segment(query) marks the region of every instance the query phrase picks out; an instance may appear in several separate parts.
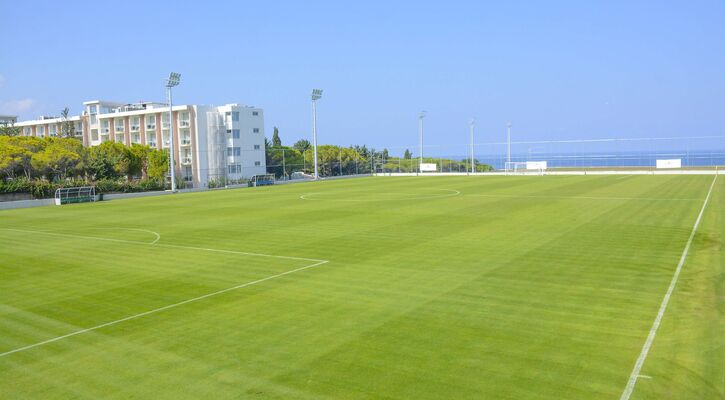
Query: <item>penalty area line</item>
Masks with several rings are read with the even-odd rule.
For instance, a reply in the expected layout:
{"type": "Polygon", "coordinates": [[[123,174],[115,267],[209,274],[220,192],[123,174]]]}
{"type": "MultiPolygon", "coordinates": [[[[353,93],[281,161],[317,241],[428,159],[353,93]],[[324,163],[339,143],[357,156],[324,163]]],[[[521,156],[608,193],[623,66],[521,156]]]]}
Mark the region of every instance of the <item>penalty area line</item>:
{"type": "Polygon", "coordinates": [[[0,357],[6,356],[48,344],[68,338],[97,330],[124,322],[132,320],[187,304],[219,295],[225,293],[257,284],[277,278],[319,266],[327,263],[330,261],[323,260],[316,263],[273,275],[263,278],[224,289],[182,301],[154,309],[123,318],[73,332],[12,350],[0,353],[0,357]]]}
{"type": "Polygon", "coordinates": [[[718,175],[716,175],[713,179],[699,213],[696,219],[689,237],[678,263],[667,291],[660,305],[658,312],[628,380],[627,384],[619,400],[628,400],[632,393],[636,384],[638,377],[646,377],[640,373],[649,351],[652,345],[675,287],[693,241],[698,227],[701,221],[710,198],[718,175]]]}
{"type": "MultiPolygon", "coordinates": [[[[157,235],[156,240],[149,242],[101,237],[63,233],[43,231],[9,228],[0,228],[2,230],[29,233],[35,233],[53,236],[78,238],[131,244],[162,247],[176,248],[203,251],[242,255],[257,257],[265,257],[283,259],[307,261],[313,262],[326,261],[328,260],[315,259],[300,257],[276,255],[239,251],[190,246],[178,245],[163,243],[158,243],[160,236],[156,232],[140,229],[121,229],[124,230],[130,230],[148,232],[157,235]]],[[[92,229],[99,229],[97,228],[89,228],[92,229]]]]}

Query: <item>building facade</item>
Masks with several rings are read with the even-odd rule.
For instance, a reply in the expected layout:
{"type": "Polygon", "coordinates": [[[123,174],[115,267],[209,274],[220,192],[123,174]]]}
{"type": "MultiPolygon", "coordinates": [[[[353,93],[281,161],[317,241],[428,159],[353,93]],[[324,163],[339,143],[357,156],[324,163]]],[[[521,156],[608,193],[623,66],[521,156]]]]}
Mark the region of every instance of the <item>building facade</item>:
{"type": "Polygon", "coordinates": [[[63,122],[71,121],[75,129],[74,135],[83,141],[84,146],[95,146],[108,141],[121,143],[128,146],[132,144],[146,145],[158,149],[170,149],[170,125],[174,125],[174,152],[176,176],[185,181],[188,187],[206,187],[244,179],[266,172],[265,158],[263,109],[235,104],[227,104],[222,106],[184,105],[173,106],[171,123],[169,119],[169,108],[167,104],[150,102],[127,104],[95,100],[82,103],[85,109],[81,115],[70,117],[66,120],[58,117],[41,117],[36,120],[16,122],[15,126],[20,127],[22,136],[53,137],[60,136],[63,122]]]}

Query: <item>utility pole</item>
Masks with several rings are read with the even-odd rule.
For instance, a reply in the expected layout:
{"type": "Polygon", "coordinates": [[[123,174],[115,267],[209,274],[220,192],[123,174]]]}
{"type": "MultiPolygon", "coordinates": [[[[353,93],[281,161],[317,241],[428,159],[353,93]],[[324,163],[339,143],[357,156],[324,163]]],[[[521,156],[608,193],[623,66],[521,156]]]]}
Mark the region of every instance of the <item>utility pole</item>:
{"type": "Polygon", "coordinates": [[[475,120],[471,118],[470,123],[470,142],[471,164],[471,173],[475,173],[475,161],[474,140],[474,132],[475,120]]]}
{"type": "Polygon", "coordinates": [[[180,73],[171,72],[166,82],[167,94],[168,96],[169,110],[168,114],[170,130],[170,140],[169,144],[170,164],[171,191],[176,192],[175,170],[174,127],[172,113],[172,87],[178,86],[180,82],[180,73]]]}
{"type": "Polygon", "coordinates": [[[507,127],[507,166],[506,170],[508,170],[511,166],[511,129],[512,125],[511,122],[508,122],[507,127]]]}
{"type": "Polygon", "coordinates": [[[317,140],[316,117],[316,101],[320,99],[322,95],[322,89],[313,89],[311,97],[312,102],[313,124],[313,148],[314,170],[314,179],[317,180],[319,179],[318,166],[317,140]]]}

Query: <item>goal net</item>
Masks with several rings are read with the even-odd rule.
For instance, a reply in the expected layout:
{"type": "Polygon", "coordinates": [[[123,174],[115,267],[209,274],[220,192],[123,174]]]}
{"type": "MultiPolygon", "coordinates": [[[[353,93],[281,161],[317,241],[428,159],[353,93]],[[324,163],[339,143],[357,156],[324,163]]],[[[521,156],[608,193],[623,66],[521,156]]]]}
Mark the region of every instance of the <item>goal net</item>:
{"type": "Polygon", "coordinates": [[[55,204],[58,205],[87,202],[91,202],[95,201],[95,187],[90,186],[86,187],[58,188],[55,193],[55,204]]]}
{"type": "Polygon", "coordinates": [[[539,174],[543,174],[546,168],[546,162],[505,162],[505,170],[507,173],[520,174],[532,174],[534,173],[539,174]]]}

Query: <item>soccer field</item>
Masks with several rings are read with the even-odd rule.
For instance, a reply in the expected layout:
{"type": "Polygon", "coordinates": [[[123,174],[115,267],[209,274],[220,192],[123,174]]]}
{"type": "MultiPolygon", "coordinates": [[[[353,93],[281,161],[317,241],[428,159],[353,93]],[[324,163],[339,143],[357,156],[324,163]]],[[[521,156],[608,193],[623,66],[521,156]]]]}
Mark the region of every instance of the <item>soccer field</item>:
{"type": "Polygon", "coordinates": [[[173,195],[30,209],[0,211],[0,398],[315,399],[619,399],[632,383],[631,399],[721,399],[725,394],[722,237],[725,227],[725,179],[708,176],[616,176],[456,177],[376,177],[173,195]],[[653,327],[708,194],[711,193],[658,327],[653,327]]]}

